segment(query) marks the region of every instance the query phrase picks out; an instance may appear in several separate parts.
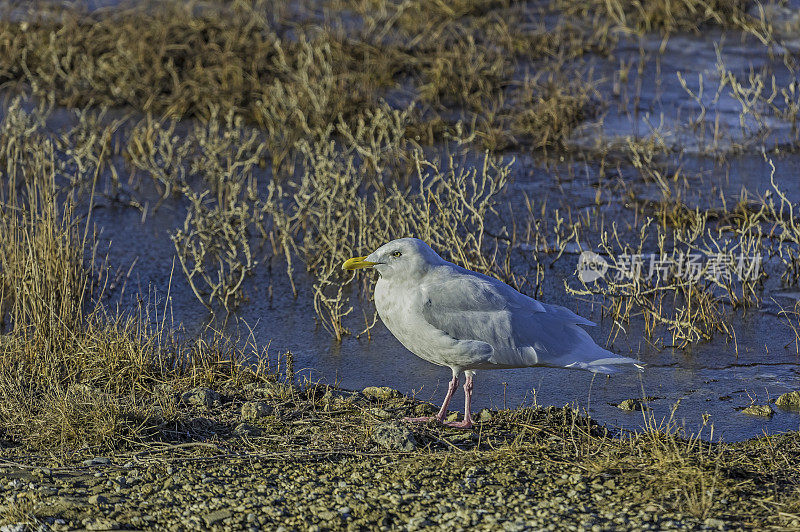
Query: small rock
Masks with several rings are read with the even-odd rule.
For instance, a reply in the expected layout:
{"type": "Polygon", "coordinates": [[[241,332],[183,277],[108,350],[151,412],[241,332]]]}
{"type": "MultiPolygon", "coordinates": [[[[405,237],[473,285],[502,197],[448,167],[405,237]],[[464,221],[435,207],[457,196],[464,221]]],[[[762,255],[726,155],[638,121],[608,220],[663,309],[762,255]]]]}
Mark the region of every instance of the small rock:
{"type": "Polygon", "coordinates": [[[455,433],[447,435],[447,439],[452,443],[465,443],[474,439],[475,434],[471,432],[461,432],[459,433],[455,433]]]}
{"type": "Polygon", "coordinates": [[[114,483],[118,485],[121,489],[124,489],[130,486],[128,478],[124,476],[118,476],[117,478],[113,480],[114,483]]]}
{"type": "Polygon", "coordinates": [[[775,402],[776,405],[783,408],[796,409],[800,410],[800,391],[793,391],[780,395],[775,402]]]}
{"type": "Polygon", "coordinates": [[[263,429],[259,427],[246,423],[241,423],[236,426],[233,432],[236,436],[243,437],[257,437],[263,435],[263,429]]]}
{"type": "Polygon", "coordinates": [[[403,395],[398,391],[394,389],[387,387],[365,387],[362,392],[365,396],[375,399],[384,400],[399,398],[403,395]]]}
{"type": "Polygon", "coordinates": [[[110,463],[110,459],[105,457],[95,457],[90,459],[85,460],[81,463],[85,466],[90,466],[106,465],[110,463]]]}
{"type": "Polygon", "coordinates": [[[251,402],[247,402],[242,405],[241,412],[241,419],[244,421],[255,421],[273,414],[274,408],[266,403],[262,402],[253,401],[251,402]]]}
{"type": "Polygon", "coordinates": [[[413,433],[407,427],[396,422],[392,422],[379,425],[372,431],[371,438],[374,442],[387,449],[393,450],[412,451],[416,449],[417,443],[413,433]]]}
{"type": "Polygon", "coordinates": [[[725,522],[719,519],[710,517],[705,519],[704,524],[709,527],[718,528],[724,528],[725,524],[725,522]]]}
{"type": "Polygon", "coordinates": [[[174,396],[175,392],[171,384],[165,383],[156,384],[153,388],[153,393],[156,397],[165,398],[169,398],[174,396]]]}
{"type": "Polygon", "coordinates": [[[87,522],[85,520],[84,525],[87,531],[104,531],[115,530],[119,529],[119,523],[106,518],[100,518],[96,519],[93,519],[87,522]]]}
{"type": "Polygon", "coordinates": [[[25,523],[16,523],[14,524],[7,524],[0,527],[0,532],[24,532],[29,529],[25,523]]]}
{"type": "Polygon", "coordinates": [[[212,512],[204,516],[204,520],[208,526],[212,525],[229,518],[233,515],[230,509],[221,509],[212,512]]]}
{"type": "Polygon", "coordinates": [[[430,526],[432,523],[423,516],[416,516],[411,518],[408,522],[406,526],[408,530],[416,530],[423,529],[430,526]]]}
{"type": "Polygon", "coordinates": [[[507,521],[503,523],[502,527],[504,531],[509,532],[520,532],[524,531],[528,529],[523,522],[518,521],[507,521]]]}
{"type": "Polygon", "coordinates": [[[479,422],[487,422],[492,420],[493,418],[493,413],[489,410],[485,408],[478,413],[476,420],[479,422]]]}
{"type": "Polygon", "coordinates": [[[620,409],[626,411],[642,411],[647,408],[640,399],[627,399],[614,406],[620,409]]]}
{"type": "Polygon", "coordinates": [[[89,504],[95,505],[100,506],[98,505],[103,505],[108,503],[108,498],[107,500],[104,496],[97,494],[89,497],[88,500],[89,504]]]}
{"type": "Polygon", "coordinates": [[[756,416],[770,418],[774,415],[774,411],[769,404],[765,405],[752,405],[742,410],[742,413],[753,416],[756,416]]]}
{"type": "Polygon", "coordinates": [[[210,408],[221,403],[221,395],[215,391],[208,388],[198,387],[184,393],[181,397],[181,402],[182,402],[188,405],[201,406],[206,408],[210,408]]]}
{"type": "Polygon", "coordinates": [[[340,516],[339,514],[329,510],[320,510],[316,512],[317,517],[324,521],[329,522],[334,520],[338,520],[340,516]]]}

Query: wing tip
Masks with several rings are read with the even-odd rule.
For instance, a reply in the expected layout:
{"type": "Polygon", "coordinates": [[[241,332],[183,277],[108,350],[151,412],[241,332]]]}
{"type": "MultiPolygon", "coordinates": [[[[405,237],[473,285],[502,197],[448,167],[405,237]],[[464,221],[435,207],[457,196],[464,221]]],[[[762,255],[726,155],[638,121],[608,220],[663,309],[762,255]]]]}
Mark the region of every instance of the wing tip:
{"type": "Polygon", "coordinates": [[[565,366],[568,368],[583,369],[595,373],[599,373],[609,375],[614,374],[633,369],[640,373],[644,371],[646,365],[636,360],[626,357],[609,358],[599,359],[589,362],[574,362],[565,366]]]}

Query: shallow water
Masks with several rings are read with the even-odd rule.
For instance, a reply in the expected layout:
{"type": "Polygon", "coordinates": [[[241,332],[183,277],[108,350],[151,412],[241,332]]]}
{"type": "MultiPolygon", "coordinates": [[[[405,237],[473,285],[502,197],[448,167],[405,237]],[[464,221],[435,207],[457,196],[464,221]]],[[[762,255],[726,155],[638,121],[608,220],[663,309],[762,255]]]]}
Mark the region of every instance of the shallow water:
{"type": "MultiPolygon", "coordinates": [[[[771,53],[754,37],[731,34],[719,29],[707,28],[701,36],[689,34],[675,34],[665,41],[657,34],[621,41],[615,50],[613,62],[603,58],[589,59],[588,64],[599,83],[599,89],[608,99],[608,105],[601,124],[585,124],[582,131],[572,139],[580,146],[592,148],[631,137],[644,138],[653,135],[670,148],[683,154],[703,155],[728,152],[732,147],[757,153],[763,145],[767,150],[796,146],[799,137],[797,129],[792,127],[790,122],[778,119],[756,104],[743,113],[743,104],[735,95],[727,76],[732,74],[745,89],[751,89],[750,75],[760,75],[765,86],[764,95],[770,94],[773,81],[779,90],[794,80],[794,76],[783,64],[780,46],[771,53]]],[[[781,105],[782,97],[777,91],[775,103],[781,105]]]]}
{"type": "MultiPolygon", "coordinates": [[[[702,428],[704,436],[718,438],[730,441],[800,428],[800,413],[779,410],[771,420],[751,417],[737,411],[753,402],[761,403],[800,386],[800,358],[791,342],[793,335],[775,314],[778,308],[766,302],[761,309],[751,309],[744,318],[740,311],[731,315],[737,336],[737,346],[721,338],[685,349],[654,349],[634,324],[626,325],[611,347],[618,353],[639,358],[648,365],[643,375],[625,374],[608,378],[578,371],[538,368],[478,372],[474,402],[475,409],[515,407],[523,404],[556,405],[572,404],[587,410],[597,421],[622,430],[636,430],[648,424],[663,424],[674,407],[673,422],[694,433],[702,428]],[[653,397],[648,412],[624,412],[613,406],[625,399],[653,397]]],[[[310,283],[299,276],[299,297],[294,300],[281,261],[267,258],[246,285],[247,300],[237,311],[228,328],[234,330],[237,319],[245,322],[237,330],[247,332],[249,327],[261,347],[269,344],[270,355],[292,351],[300,378],[357,389],[369,386],[389,386],[439,404],[450,377],[449,370],[429,364],[406,351],[380,323],[372,332],[372,339],[348,337],[339,345],[323,328],[315,325],[310,283]]],[[[127,292],[145,294],[154,289],[163,298],[172,279],[169,320],[183,324],[190,332],[199,328],[209,317],[205,308],[195,300],[172,257],[174,252],[168,233],[183,224],[184,212],[180,203],[168,201],[148,213],[145,224],[139,211],[100,202],[101,207],[94,211],[94,220],[102,230],[102,240],[109,243],[111,265],[127,265],[137,261],[128,284],[127,292]]],[[[514,204],[526,193],[556,205],[567,203],[578,207],[593,194],[590,171],[559,184],[534,161],[521,159],[506,198],[514,204]]],[[[562,279],[573,280],[578,254],[566,254],[552,267],[546,268],[543,300],[567,306],[600,323],[589,332],[603,346],[613,326],[599,315],[599,308],[565,295],[562,279]]],[[[780,290],[775,295],[791,303],[792,290],[780,290]]],[[[358,317],[348,323],[356,333],[365,323],[358,317]]],[[[460,409],[464,397],[459,392],[450,409],[460,409]]],[[[368,303],[364,310],[371,320],[372,308],[368,303]]],[[[353,316],[361,316],[362,308],[357,304],[353,316]]],[[[747,186],[759,187],[748,179],[747,186]]]]}
{"type": "MultiPolygon", "coordinates": [[[[800,388],[800,361],[790,329],[777,317],[778,304],[793,304],[799,297],[797,288],[782,288],[772,283],[762,295],[763,307],[731,313],[730,322],[736,330],[736,344],[720,338],[685,349],[655,349],[634,324],[626,325],[610,347],[618,353],[640,359],[648,365],[645,373],[594,377],[586,372],[541,368],[479,372],[476,381],[474,409],[515,407],[524,404],[557,405],[572,404],[585,409],[599,422],[625,431],[663,424],[668,418],[690,431],[712,438],[733,441],[800,428],[800,413],[778,410],[771,420],[743,415],[738,410],[753,403],[762,404],[784,392],[800,388]],[[624,412],[612,406],[628,398],[652,397],[650,412],[624,412]]],[[[570,142],[574,147],[593,148],[631,136],[641,139],[651,134],[654,123],[668,144],[681,152],[669,155],[694,178],[685,201],[691,206],[708,207],[737,198],[742,188],[761,196],[770,188],[770,168],[763,155],[749,143],[755,124],[740,125],[740,106],[725,90],[714,103],[713,98],[718,80],[716,43],[722,35],[712,30],[702,35],[673,35],[661,56],[655,54],[662,42],[654,37],[620,46],[613,61],[595,57],[588,64],[605,83],[600,89],[613,91],[613,80],[620,62],[632,63],[631,74],[603,116],[602,124],[583,126],[570,142]],[[717,118],[723,133],[712,145],[707,132],[686,126],[700,111],[699,105],[688,97],[673,72],[681,70],[693,91],[698,88],[698,74],[702,74],[707,88],[703,99],[712,125],[717,118]],[[724,162],[704,154],[726,152],[734,144],[745,145],[742,155],[726,157],[724,162]],[[637,86],[636,67],[641,47],[648,55],[637,86]]],[[[245,287],[248,300],[235,312],[230,329],[241,319],[239,331],[249,328],[261,346],[268,344],[270,354],[292,351],[301,378],[358,389],[368,386],[389,386],[439,404],[451,377],[447,368],[436,367],[407,352],[380,323],[372,332],[371,340],[346,337],[340,345],[322,328],[315,324],[310,283],[300,278],[298,299],[293,298],[281,262],[269,258],[265,250],[257,259],[263,261],[245,287]]],[[[208,311],[195,299],[179,270],[168,233],[183,225],[186,205],[173,199],[160,203],[148,182],[128,192],[149,206],[146,214],[101,198],[92,216],[108,249],[111,266],[125,270],[135,262],[123,301],[130,302],[132,293],[170,295],[170,318],[193,332],[209,319],[208,311]]],[[[515,153],[514,179],[504,199],[520,212],[526,195],[541,205],[573,212],[591,211],[607,220],[633,220],[629,209],[620,204],[595,207],[596,187],[611,186],[619,179],[635,189],[638,197],[658,199],[659,189],[640,180],[632,168],[622,166],[617,174],[604,177],[590,155],[587,160],[548,166],[524,154],[515,153]]],[[[567,253],[558,261],[547,255],[542,300],[566,306],[600,323],[589,332],[604,346],[614,325],[600,318],[599,308],[567,296],[563,280],[574,281],[578,255],[567,253]]],[[[769,59],[763,48],[728,37],[719,50],[726,67],[743,76],[752,67],[774,66],[778,59],[769,59]]],[[[800,201],[800,157],[773,155],[777,180],[792,201],[800,201]]],[[[772,146],[798,142],[794,133],[781,124],[763,143],[772,146]]],[[[450,409],[460,409],[463,397],[459,394],[450,409]]],[[[348,324],[357,331],[362,322],[357,317],[348,324]]],[[[93,7],[116,4],[112,0],[93,3],[93,7]]],[[[371,320],[372,308],[368,303],[363,310],[371,320]]],[[[362,308],[357,304],[353,316],[361,316],[362,308]]]]}

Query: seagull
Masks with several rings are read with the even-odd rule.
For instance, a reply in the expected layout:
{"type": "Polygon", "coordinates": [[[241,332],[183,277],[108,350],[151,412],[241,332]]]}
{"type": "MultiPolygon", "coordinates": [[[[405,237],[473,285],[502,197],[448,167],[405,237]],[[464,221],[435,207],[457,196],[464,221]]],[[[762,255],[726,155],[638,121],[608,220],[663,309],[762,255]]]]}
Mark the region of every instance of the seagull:
{"type": "Polygon", "coordinates": [[[379,315],[384,324],[406,349],[428,362],[451,368],[452,375],[444,401],[436,417],[405,418],[412,422],[444,421],[450,401],[459,384],[459,375],[464,374],[465,411],[463,421],[445,424],[457,428],[472,428],[471,402],[475,370],[519,368],[539,366],[582,369],[597,373],[610,374],[626,368],[643,369],[638,360],[615,354],[597,345],[581,326],[595,326],[592,322],[561,306],[543,303],[521,293],[497,279],[458,266],[443,259],[427,243],[415,238],[401,238],[384,244],[367,256],[350,258],[341,265],[344,270],[374,268],[380,275],[375,287],[374,300],[379,315]]]}

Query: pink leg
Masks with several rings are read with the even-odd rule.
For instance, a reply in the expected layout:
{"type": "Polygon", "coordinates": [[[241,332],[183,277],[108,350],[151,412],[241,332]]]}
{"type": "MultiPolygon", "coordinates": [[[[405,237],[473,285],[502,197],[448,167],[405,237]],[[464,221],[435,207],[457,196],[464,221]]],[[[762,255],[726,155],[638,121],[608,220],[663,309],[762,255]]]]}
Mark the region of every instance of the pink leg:
{"type": "Polygon", "coordinates": [[[460,422],[452,422],[445,425],[456,428],[471,428],[473,425],[473,421],[471,417],[471,397],[473,389],[473,375],[467,371],[466,376],[466,380],[464,385],[465,399],[465,408],[464,419],[460,422]]]}
{"type": "Polygon", "coordinates": [[[443,422],[447,413],[449,404],[455,391],[459,383],[458,375],[453,375],[448,387],[448,391],[439,412],[436,416],[430,417],[404,418],[404,421],[415,422],[427,422],[433,420],[440,422],[443,422]]]}

